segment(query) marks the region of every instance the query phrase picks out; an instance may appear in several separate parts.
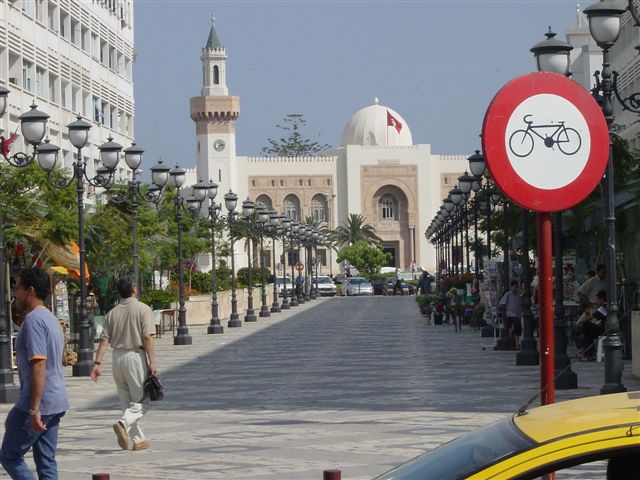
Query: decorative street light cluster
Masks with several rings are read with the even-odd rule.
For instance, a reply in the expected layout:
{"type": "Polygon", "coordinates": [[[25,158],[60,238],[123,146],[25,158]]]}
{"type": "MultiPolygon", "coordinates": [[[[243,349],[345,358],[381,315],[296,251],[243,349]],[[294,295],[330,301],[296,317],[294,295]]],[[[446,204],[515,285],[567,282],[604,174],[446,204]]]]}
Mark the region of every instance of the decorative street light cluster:
{"type": "MultiPolygon", "coordinates": [[[[628,11],[633,19],[636,27],[640,26],[640,14],[632,0],[625,1],[603,0],[584,9],[583,13],[587,16],[591,35],[602,51],[603,57],[602,72],[595,71],[595,84],[591,93],[600,105],[610,130],[614,122],[613,107],[614,96],[621,108],[634,113],[640,113],[640,92],[635,92],[623,97],[618,87],[618,72],[613,71],[611,67],[610,51],[620,35],[622,15],[628,11]]],[[[606,338],[604,342],[605,382],[601,389],[602,394],[627,391],[622,382],[622,345],[618,315],[617,298],[617,271],[615,245],[614,165],[612,148],[610,141],[609,158],[604,180],[605,200],[605,215],[607,230],[606,254],[607,296],[607,317],[605,331],[606,338]]],[[[539,71],[553,72],[566,75],[569,71],[569,52],[572,46],[554,39],[555,35],[549,32],[546,40],[539,43],[531,49],[535,56],[539,71]]]]}
{"type": "MultiPolygon", "coordinates": [[[[69,140],[77,150],[77,155],[74,163],[71,178],[66,178],[55,170],[58,160],[59,147],[44,139],[49,115],[38,110],[36,105],[32,104],[29,111],[19,116],[21,132],[28,145],[32,146],[32,153],[17,152],[13,154],[8,154],[10,141],[0,136],[0,147],[4,160],[13,167],[25,167],[37,159],[39,166],[46,172],[49,183],[56,188],[67,188],[75,179],[76,183],[79,233],[80,302],[79,307],[79,344],[78,361],[73,367],[73,376],[89,376],[93,363],[93,357],[89,335],[89,325],[87,313],[87,292],[85,262],[84,229],[84,201],[85,183],[108,190],[113,184],[115,173],[123,147],[115,142],[110,136],[106,143],[99,146],[101,168],[97,169],[94,176],[90,176],[82,151],[88,143],[91,124],[79,118],[67,126],[69,140]]],[[[11,360],[9,354],[9,330],[4,293],[4,276],[0,275],[0,370],[2,390],[0,390],[0,400],[7,400],[7,396],[12,396],[12,387],[11,360]]],[[[0,86],[0,118],[4,115],[7,105],[8,89],[0,86]]],[[[128,161],[135,162],[139,153],[135,148],[124,151],[128,161]]],[[[4,263],[4,244],[0,248],[0,265],[4,263]]]]}
{"type": "MultiPolygon", "coordinates": [[[[481,261],[480,235],[477,222],[485,215],[487,255],[490,260],[492,256],[491,235],[493,207],[502,206],[504,239],[502,247],[503,253],[503,265],[502,278],[503,290],[508,289],[510,280],[509,261],[509,230],[507,210],[508,202],[491,180],[484,157],[479,150],[468,158],[470,174],[466,172],[458,178],[458,185],[451,189],[448,196],[425,232],[425,238],[436,246],[436,260],[440,279],[442,271],[448,275],[457,275],[463,272],[466,258],[466,272],[471,273],[469,248],[473,242],[475,285],[477,290],[481,261]],[[474,232],[471,242],[468,233],[472,221],[474,232]],[[455,250],[461,253],[457,256],[453,254],[455,250]]],[[[526,299],[523,305],[524,327],[524,336],[516,360],[517,365],[538,365],[537,343],[533,337],[533,321],[531,311],[531,297],[528,259],[529,255],[528,232],[528,211],[523,210],[522,223],[523,233],[527,238],[523,240],[523,257],[525,261],[523,284],[526,299]]],[[[511,349],[510,338],[498,342],[497,349],[511,349]]],[[[490,326],[482,329],[482,336],[494,336],[494,327],[490,326]]]]}
{"type": "MultiPolygon", "coordinates": [[[[67,126],[69,141],[77,150],[70,177],[65,176],[57,167],[60,148],[45,138],[49,115],[38,110],[34,103],[29,110],[19,117],[22,134],[30,151],[9,153],[12,140],[0,136],[1,157],[12,167],[25,167],[35,160],[46,173],[48,182],[55,188],[67,188],[75,181],[77,197],[80,288],[79,299],[79,340],[78,361],[73,367],[73,376],[89,376],[93,363],[93,355],[87,309],[87,275],[85,263],[84,206],[85,184],[102,188],[112,201],[121,204],[127,202],[131,206],[134,276],[136,284],[140,284],[137,224],[139,202],[146,201],[158,205],[168,184],[176,189],[174,205],[178,232],[178,266],[179,288],[178,326],[174,345],[188,345],[192,343],[186,323],[183,269],[183,213],[194,215],[202,211],[204,201],[208,199],[207,211],[210,222],[212,266],[212,299],[211,318],[208,333],[224,333],[218,313],[216,275],[216,234],[220,226],[227,226],[231,248],[232,294],[232,311],[228,327],[242,326],[238,318],[236,290],[237,284],[233,248],[240,231],[238,215],[235,211],[237,204],[237,195],[231,191],[223,196],[227,214],[224,218],[220,204],[215,203],[218,185],[213,182],[198,182],[185,191],[186,171],[178,166],[172,169],[160,162],[150,169],[152,184],[148,189],[143,189],[138,178],[144,151],[134,143],[125,149],[110,137],[99,148],[100,167],[91,175],[88,164],[81,151],[88,145],[92,124],[79,117],[67,126]],[[132,176],[125,184],[116,184],[116,171],[122,153],[132,176]]],[[[268,308],[264,262],[264,236],[272,238],[273,262],[275,267],[277,241],[282,240],[283,252],[288,243],[289,248],[304,246],[307,253],[305,289],[306,299],[316,298],[317,286],[311,287],[313,269],[317,277],[317,246],[329,242],[329,238],[310,226],[293,222],[278,213],[248,199],[243,204],[242,216],[250,238],[255,231],[259,236],[262,294],[260,316],[264,317],[299,303],[288,303],[286,287],[282,307],[279,303],[277,286],[274,282],[272,307],[268,308]],[[315,249],[315,257],[310,256],[315,249]]],[[[11,403],[17,398],[18,389],[14,382],[11,365],[10,328],[5,295],[5,278],[0,274],[0,403],[11,403]]],[[[249,305],[245,321],[255,321],[252,299],[253,283],[252,269],[249,267],[249,305]]],[[[0,85],[0,118],[6,113],[9,90],[0,85]]],[[[0,210],[0,265],[4,264],[4,243],[2,213],[0,210]]],[[[249,249],[249,266],[251,268],[251,253],[249,249]]],[[[297,300],[304,302],[302,294],[297,300]]]]}
{"type": "Polygon", "coordinates": [[[471,273],[471,262],[469,234],[470,221],[474,224],[473,246],[474,254],[474,274],[478,274],[480,262],[480,246],[479,242],[478,221],[484,212],[487,217],[487,247],[489,259],[491,255],[491,205],[497,205],[501,200],[500,195],[488,176],[484,157],[477,150],[476,153],[468,158],[471,175],[467,172],[458,178],[458,185],[452,189],[425,232],[425,238],[436,246],[436,261],[439,271],[451,275],[458,275],[464,272],[471,273]]]}

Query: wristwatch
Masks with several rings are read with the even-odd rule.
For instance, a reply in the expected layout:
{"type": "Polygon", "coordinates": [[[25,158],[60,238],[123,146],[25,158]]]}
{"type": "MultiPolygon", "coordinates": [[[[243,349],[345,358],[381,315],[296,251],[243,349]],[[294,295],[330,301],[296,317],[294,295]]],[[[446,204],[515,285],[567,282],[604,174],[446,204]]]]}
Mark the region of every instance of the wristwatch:
{"type": "Polygon", "coordinates": [[[28,412],[29,416],[34,416],[40,411],[37,409],[29,409],[28,412]]]}

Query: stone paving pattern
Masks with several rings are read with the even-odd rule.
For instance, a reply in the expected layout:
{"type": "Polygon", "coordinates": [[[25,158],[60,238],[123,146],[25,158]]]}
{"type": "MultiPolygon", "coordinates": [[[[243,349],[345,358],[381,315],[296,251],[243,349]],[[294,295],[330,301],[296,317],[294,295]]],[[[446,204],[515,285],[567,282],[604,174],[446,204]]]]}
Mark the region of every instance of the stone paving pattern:
{"type": "MultiPolygon", "coordinates": [[[[432,326],[420,313],[412,297],[334,298],[314,301],[234,330],[226,327],[223,335],[207,335],[205,326],[190,327],[193,346],[174,346],[170,334],[156,340],[160,373],[167,394],[142,421],[152,446],[149,450],[137,452],[119,450],[111,426],[120,415],[110,368],[110,354],[105,355],[103,380],[96,384],[88,378],[72,378],[70,368],[65,369],[72,408],[62,421],[58,457],[61,480],[88,480],[92,473],[107,472],[112,480],[157,479],[320,480],[324,469],[341,469],[343,480],[366,480],[446,441],[511,414],[538,392],[539,368],[515,366],[515,352],[493,352],[491,340],[466,327],[458,333],[449,325],[432,326]]],[[[557,391],[557,401],[597,394],[604,377],[603,364],[577,362],[573,367],[578,375],[578,390],[557,391]]],[[[558,479],[604,479],[602,462],[564,472],[558,479]]],[[[631,390],[640,390],[640,381],[630,377],[630,365],[625,365],[624,384],[631,390]]],[[[4,417],[10,406],[0,404],[0,416],[4,417]]]]}

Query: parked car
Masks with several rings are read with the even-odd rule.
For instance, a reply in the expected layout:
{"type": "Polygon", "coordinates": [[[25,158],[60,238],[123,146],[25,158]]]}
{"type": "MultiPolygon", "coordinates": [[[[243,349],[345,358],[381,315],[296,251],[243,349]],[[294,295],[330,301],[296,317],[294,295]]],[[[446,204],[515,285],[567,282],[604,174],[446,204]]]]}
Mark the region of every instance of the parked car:
{"type": "Polygon", "coordinates": [[[403,465],[380,476],[375,480],[417,480],[464,479],[468,480],[509,479],[528,480],[540,477],[548,473],[599,460],[609,460],[607,478],[625,480],[637,477],[637,468],[640,463],[640,418],[638,414],[638,392],[626,392],[617,394],[593,396],[548,405],[521,412],[489,426],[460,437],[414,459],[403,465]]]}
{"type": "MultiPolygon", "coordinates": [[[[402,295],[411,295],[415,294],[415,287],[412,285],[407,283],[405,280],[401,279],[400,281],[401,283],[402,295]]],[[[396,278],[389,277],[386,280],[385,288],[386,286],[386,295],[394,295],[394,289],[396,282],[396,278]]]]}
{"type": "Polygon", "coordinates": [[[285,279],[282,277],[275,277],[276,289],[279,296],[284,296],[284,290],[286,287],[287,296],[290,297],[292,290],[292,284],[290,276],[285,279]]]}
{"type": "Polygon", "coordinates": [[[384,278],[375,278],[370,280],[373,290],[373,294],[376,295],[385,295],[386,293],[386,279],[384,278]]]}
{"type": "Polygon", "coordinates": [[[341,287],[342,295],[350,296],[363,295],[373,295],[373,288],[367,279],[360,277],[347,277],[343,283],[341,287]]]}
{"type": "MultiPolygon", "coordinates": [[[[336,287],[332,280],[329,276],[317,276],[317,289],[319,296],[336,296],[336,287]]],[[[313,288],[316,288],[316,279],[314,276],[313,281],[313,288]]]]}

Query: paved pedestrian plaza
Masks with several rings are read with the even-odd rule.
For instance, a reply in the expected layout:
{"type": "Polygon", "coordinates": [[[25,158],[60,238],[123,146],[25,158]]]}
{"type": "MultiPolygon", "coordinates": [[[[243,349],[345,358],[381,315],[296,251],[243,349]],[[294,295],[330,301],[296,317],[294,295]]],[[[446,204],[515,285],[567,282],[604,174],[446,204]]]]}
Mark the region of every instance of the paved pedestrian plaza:
{"type": "MultiPolygon", "coordinates": [[[[73,408],[62,421],[58,458],[61,480],[90,480],[92,473],[108,472],[112,480],[159,479],[286,480],[320,480],[324,469],[341,469],[343,480],[365,480],[448,440],[510,414],[538,392],[539,367],[515,367],[515,352],[493,352],[492,342],[467,327],[456,333],[451,325],[432,325],[420,315],[413,297],[337,298],[316,300],[293,309],[217,335],[206,335],[206,325],[191,327],[193,346],[174,346],[170,334],[156,340],[160,376],[165,385],[166,397],[142,420],[152,448],[138,452],[120,450],[111,427],[120,414],[110,369],[110,354],[105,357],[102,381],[96,384],[88,378],[74,378],[67,367],[66,380],[73,408]]],[[[557,392],[557,401],[596,394],[604,379],[602,363],[575,363],[579,389],[557,392]]],[[[564,473],[559,479],[604,479],[601,462],[564,473]]],[[[624,384],[631,390],[640,390],[640,381],[630,378],[630,365],[625,365],[624,384]]],[[[10,406],[2,405],[0,409],[3,418],[10,406]]]]}

